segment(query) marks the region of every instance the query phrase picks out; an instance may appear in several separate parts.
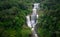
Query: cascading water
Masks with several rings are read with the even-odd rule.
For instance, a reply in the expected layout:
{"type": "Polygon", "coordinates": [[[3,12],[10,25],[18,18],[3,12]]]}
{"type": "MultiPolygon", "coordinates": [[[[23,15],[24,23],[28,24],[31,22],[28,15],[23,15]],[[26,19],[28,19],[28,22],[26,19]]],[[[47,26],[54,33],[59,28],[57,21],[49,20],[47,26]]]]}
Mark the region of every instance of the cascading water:
{"type": "Polygon", "coordinates": [[[28,28],[29,26],[31,28],[30,16],[28,15],[27,17],[26,15],[27,21],[28,28]]]}
{"type": "Polygon", "coordinates": [[[32,31],[33,37],[38,37],[35,30],[35,27],[37,23],[38,15],[37,10],[39,7],[39,3],[34,3],[33,11],[31,15],[26,16],[27,20],[27,24],[29,28],[30,27],[32,31]],[[30,19],[30,17],[31,17],[31,18],[30,19]]]}

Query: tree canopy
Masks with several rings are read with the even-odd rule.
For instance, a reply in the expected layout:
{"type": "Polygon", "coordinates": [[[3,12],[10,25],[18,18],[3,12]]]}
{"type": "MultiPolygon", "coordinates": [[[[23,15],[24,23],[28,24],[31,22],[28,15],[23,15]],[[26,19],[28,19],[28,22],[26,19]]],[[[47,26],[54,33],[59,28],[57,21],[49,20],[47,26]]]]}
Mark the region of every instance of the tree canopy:
{"type": "Polygon", "coordinates": [[[38,25],[38,31],[37,29],[39,37],[60,37],[60,0],[0,0],[0,37],[31,37],[31,32],[30,28],[26,25],[26,15],[31,14],[32,13],[33,3],[40,3],[40,9],[38,13],[39,15],[38,22],[37,27],[38,25]]]}

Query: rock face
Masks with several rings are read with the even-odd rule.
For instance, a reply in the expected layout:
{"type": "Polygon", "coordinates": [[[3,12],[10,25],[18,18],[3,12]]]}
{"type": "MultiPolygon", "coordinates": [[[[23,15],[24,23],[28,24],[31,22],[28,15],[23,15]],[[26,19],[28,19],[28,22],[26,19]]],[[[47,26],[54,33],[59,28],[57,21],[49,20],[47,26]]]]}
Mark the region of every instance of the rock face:
{"type": "Polygon", "coordinates": [[[29,28],[30,27],[32,31],[32,37],[38,37],[37,33],[36,32],[35,25],[36,27],[38,16],[37,10],[39,7],[39,3],[34,3],[33,11],[31,15],[29,16],[30,15],[26,16],[27,20],[27,24],[29,28]]]}

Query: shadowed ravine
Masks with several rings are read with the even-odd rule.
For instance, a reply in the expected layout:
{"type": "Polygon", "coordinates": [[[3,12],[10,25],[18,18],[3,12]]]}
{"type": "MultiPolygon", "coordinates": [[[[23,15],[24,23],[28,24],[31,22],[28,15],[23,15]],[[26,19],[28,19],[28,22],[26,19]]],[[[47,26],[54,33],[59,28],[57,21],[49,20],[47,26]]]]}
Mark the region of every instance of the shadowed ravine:
{"type": "Polygon", "coordinates": [[[38,12],[37,14],[39,7],[39,3],[34,3],[34,6],[32,10],[33,10],[32,14],[27,16],[26,15],[27,20],[27,24],[29,28],[30,26],[32,33],[32,37],[38,37],[37,33],[36,32],[36,25],[38,21],[37,18],[38,20],[38,12]]]}

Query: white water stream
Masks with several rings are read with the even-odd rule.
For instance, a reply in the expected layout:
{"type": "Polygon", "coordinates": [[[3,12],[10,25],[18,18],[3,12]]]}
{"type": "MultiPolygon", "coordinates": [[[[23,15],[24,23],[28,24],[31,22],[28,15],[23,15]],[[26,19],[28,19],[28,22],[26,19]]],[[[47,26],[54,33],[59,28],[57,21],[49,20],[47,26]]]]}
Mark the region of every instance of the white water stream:
{"type": "Polygon", "coordinates": [[[32,37],[38,37],[37,33],[36,35],[35,27],[37,23],[38,15],[37,11],[39,7],[39,3],[34,3],[34,6],[32,10],[33,10],[32,14],[27,16],[26,15],[27,20],[27,24],[29,28],[30,27],[32,31],[32,33],[34,36],[32,37]]]}

